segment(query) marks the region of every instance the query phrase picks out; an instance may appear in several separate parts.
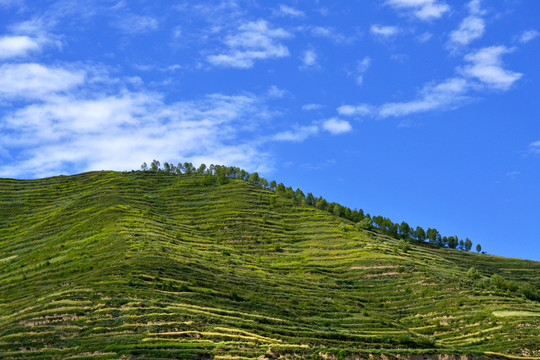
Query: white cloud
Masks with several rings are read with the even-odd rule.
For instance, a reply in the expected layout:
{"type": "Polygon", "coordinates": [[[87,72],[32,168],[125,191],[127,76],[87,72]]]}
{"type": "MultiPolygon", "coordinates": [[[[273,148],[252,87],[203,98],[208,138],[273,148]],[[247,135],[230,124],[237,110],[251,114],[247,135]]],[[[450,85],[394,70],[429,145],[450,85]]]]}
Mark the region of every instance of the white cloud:
{"type": "Polygon", "coordinates": [[[356,81],[358,85],[362,85],[363,83],[363,77],[365,72],[367,71],[371,64],[371,57],[367,56],[357,62],[357,66],[356,70],[353,74],[353,75],[356,79],[356,81]]]}
{"type": "Polygon", "coordinates": [[[315,125],[309,126],[301,126],[296,128],[292,130],[283,131],[276,134],[272,137],[272,140],[278,141],[301,142],[312,136],[317,134],[319,132],[319,128],[315,125]]]}
{"type": "Polygon", "coordinates": [[[534,30],[530,30],[523,32],[519,38],[519,42],[524,43],[526,43],[540,36],[540,34],[538,31],[534,30]]]}
{"type": "Polygon", "coordinates": [[[0,98],[17,99],[32,99],[41,98],[56,93],[70,90],[84,82],[86,75],[84,71],[67,69],[55,67],[48,67],[34,63],[25,63],[21,64],[8,64],[0,65],[0,98]]]}
{"type": "Polygon", "coordinates": [[[469,44],[473,41],[482,37],[485,30],[485,21],[481,16],[486,13],[481,8],[481,0],[471,0],[467,5],[469,16],[462,21],[458,29],[451,31],[449,41],[452,46],[465,46],[469,44]]]}
{"type": "Polygon", "coordinates": [[[485,12],[482,10],[481,5],[481,0],[471,0],[467,5],[468,8],[470,13],[474,15],[484,15],[485,12]]]}
{"type": "Polygon", "coordinates": [[[279,12],[282,16],[283,15],[294,17],[301,17],[305,16],[304,12],[295,9],[289,6],[281,4],[279,8],[279,12]]]}
{"type": "Polygon", "coordinates": [[[352,42],[355,38],[354,36],[346,36],[340,33],[333,27],[328,27],[316,26],[311,28],[311,35],[315,37],[326,38],[338,44],[344,43],[348,43],[352,42]]]}
{"type": "Polygon", "coordinates": [[[305,51],[302,57],[303,68],[310,68],[317,67],[318,64],[317,59],[317,54],[312,50],[309,50],[305,51]]]}
{"type": "Polygon", "coordinates": [[[156,19],[148,16],[134,15],[135,14],[125,16],[115,21],[113,24],[123,32],[127,34],[138,34],[152,31],[157,29],[159,24],[156,19]]]}
{"type": "Polygon", "coordinates": [[[540,155],[540,140],[534,142],[530,144],[529,145],[529,153],[531,154],[540,155]]]}
{"type": "MultiPolygon", "coordinates": [[[[451,109],[460,105],[469,99],[472,92],[488,89],[507,90],[522,77],[522,74],[507,70],[502,67],[502,55],[514,51],[503,46],[491,46],[465,55],[464,60],[469,63],[455,70],[463,77],[454,77],[437,84],[427,84],[414,101],[387,103],[379,107],[378,112],[380,117],[402,116],[429,111],[451,109]]],[[[346,107],[346,111],[353,111],[346,107]]]]}
{"type": "Polygon", "coordinates": [[[358,105],[343,105],[337,108],[338,115],[339,114],[345,116],[365,116],[369,115],[373,113],[373,108],[369,105],[365,104],[362,104],[358,105]]]}
{"type": "Polygon", "coordinates": [[[395,36],[401,32],[401,29],[397,27],[393,26],[372,25],[370,28],[370,32],[377,37],[388,38],[395,36]]]}
{"type": "Polygon", "coordinates": [[[281,89],[274,85],[273,85],[268,89],[267,94],[268,96],[272,98],[281,98],[285,96],[286,92],[285,90],[281,89]]]}
{"type": "Polygon", "coordinates": [[[3,59],[15,57],[23,57],[28,55],[29,53],[40,49],[40,44],[36,40],[31,38],[27,36],[5,36],[0,38],[0,59],[3,59]]]}
{"type": "Polygon", "coordinates": [[[122,79],[95,78],[88,75],[96,72],[90,68],[75,69],[71,68],[49,67],[38,64],[20,64],[0,66],[0,101],[7,105],[18,103],[16,107],[7,106],[0,119],[0,157],[11,161],[0,161],[0,177],[37,177],[99,169],[129,170],[138,168],[141,163],[155,158],[163,161],[180,160],[235,165],[254,171],[262,171],[271,167],[269,156],[261,149],[258,141],[260,124],[267,122],[271,115],[266,109],[264,98],[250,94],[234,95],[213,94],[197,99],[172,103],[166,102],[161,94],[148,91],[127,91],[122,79]],[[27,104],[18,102],[26,99],[35,100],[27,104]],[[112,85],[124,90],[114,91],[112,85]]]}
{"type": "Polygon", "coordinates": [[[392,7],[397,10],[403,10],[407,12],[407,13],[411,13],[419,19],[424,21],[428,21],[434,19],[440,18],[442,15],[450,10],[450,7],[445,3],[438,0],[387,0],[386,4],[392,7]]]}
{"type": "Polygon", "coordinates": [[[513,50],[504,46],[490,46],[468,54],[464,58],[469,64],[458,69],[464,76],[471,78],[475,78],[479,80],[485,85],[492,89],[507,90],[518,80],[522,77],[521,73],[514,72],[503,68],[501,59],[502,55],[513,52],[513,50]]]}
{"type": "Polygon", "coordinates": [[[463,20],[458,29],[457,29],[450,33],[450,39],[451,43],[462,46],[467,45],[473,41],[483,36],[485,28],[485,24],[483,19],[479,17],[475,16],[469,16],[463,20]]]}
{"type": "Polygon", "coordinates": [[[323,122],[323,126],[322,124],[323,129],[329,132],[334,135],[350,132],[352,129],[352,127],[348,121],[339,119],[337,118],[332,118],[323,122]]]}
{"type": "Polygon", "coordinates": [[[433,36],[434,35],[430,32],[425,32],[423,33],[417,37],[417,39],[420,43],[424,43],[430,40],[433,36]]]}
{"type": "Polygon", "coordinates": [[[215,55],[211,55],[207,57],[208,62],[214,65],[218,66],[242,68],[251,68],[256,60],[261,60],[275,58],[280,58],[289,56],[288,48],[277,41],[291,36],[291,34],[281,28],[271,28],[267,22],[263,20],[258,21],[242,24],[239,28],[237,33],[226,37],[224,41],[228,48],[227,52],[215,55]]]}
{"type": "Polygon", "coordinates": [[[319,110],[325,107],[321,104],[309,103],[311,104],[306,104],[302,105],[301,109],[304,111],[312,111],[319,110]]]}
{"type": "Polygon", "coordinates": [[[19,6],[23,6],[24,2],[23,0],[0,0],[0,7],[19,6]]]}
{"type": "Polygon", "coordinates": [[[450,78],[441,83],[433,85],[433,84],[426,85],[420,93],[419,97],[413,101],[405,102],[388,103],[383,105],[379,108],[379,116],[383,117],[397,117],[423,112],[450,108],[459,104],[467,99],[466,94],[469,90],[469,85],[465,79],[459,78],[450,78]]]}

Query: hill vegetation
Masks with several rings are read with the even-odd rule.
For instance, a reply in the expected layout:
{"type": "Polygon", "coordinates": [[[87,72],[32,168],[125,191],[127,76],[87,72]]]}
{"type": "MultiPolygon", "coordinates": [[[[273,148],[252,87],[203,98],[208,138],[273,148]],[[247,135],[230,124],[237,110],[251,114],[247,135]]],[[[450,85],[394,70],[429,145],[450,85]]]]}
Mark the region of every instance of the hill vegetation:
{"type": "MultiPolygon", "coordinates": [[[[432,244],[461,250],[470,251],[472,247],[472,242],[469,238],[459,239],[457,235],[453,236],[442,236],[436,228],[429,228],[425,230],[418,225],[415,229],[403,221],[399,224],[380,215],[371,217],[369,213],[365,215],[363,210],[352,209],[334,202],[330,203],[321,196],[317,198],[311,193],[304,194],[302,190],[297,187],[296,191],[282,183],[277,184],[275,180],[270,182],[259,176],[258,172],[250,173],[240,168],[215,165],[208,166],[201,164],[197,169],[192,163],[186,162],[175,165],[165,162],[162,169],[160,161],[152,160],[150,167],[144,162],[141,166],[142,171],[166,172],[170,174],[185,175],[195,174],[204,175],[206,179],[212,182],[211,176],[217,176],[219,183],[224,183],[226,178],[232,178],[246,181],[274,191],[281,196],[293,200],[300,205],[309,205],[356,223],[361,229],[370,230],[373,226],[394,237],[410,240],[428,241],[432,244]]],[[[476,247],[477,252],[482,251],[479,243],[476,247]]]]}
{"type": "Polygon", "coordinates": [[[95,172],[36,180],[0,179],[0,359],[118,359],[122,358],[179,359],[375,358],[409,357],[448,354],[476,357],[501,357],[538,358],[540,330],[540,263],[461,251],[423,241],[399,229],[396,234],[359,211],[318,206],[309,196],[233,168],[186,169],[154,162],[142,172],[95,172]]]}

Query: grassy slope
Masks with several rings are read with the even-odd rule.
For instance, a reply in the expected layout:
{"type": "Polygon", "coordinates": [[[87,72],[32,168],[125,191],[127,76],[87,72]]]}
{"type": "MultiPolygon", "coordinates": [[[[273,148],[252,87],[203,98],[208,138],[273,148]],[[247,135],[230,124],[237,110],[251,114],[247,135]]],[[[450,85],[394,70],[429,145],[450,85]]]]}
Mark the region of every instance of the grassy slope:
{"type": "Polygon", "coordinates": [[[299,206],[266,190],[243,181],[231,180],[225,185],[203,185],[202,177],[137,172],[133,173],[96,172],[30,181],[0,179],[0,358],[76,358],[81,359],[156,358],[271,358],[286,354],[300,358],[350,354],[481,353],[487,351],[518,356],[540,356],[540,304],[509,293],[479,288],[464,278],[471,265],[487,276],[497,273],[511,280],[526,281],[540,287],[540,263],[415,245],[406,253],[396,248],[397,241],[374,232],[358,231],[349,223],[345,232],[338,230],[342,220],[311,207],[299,206]]]}

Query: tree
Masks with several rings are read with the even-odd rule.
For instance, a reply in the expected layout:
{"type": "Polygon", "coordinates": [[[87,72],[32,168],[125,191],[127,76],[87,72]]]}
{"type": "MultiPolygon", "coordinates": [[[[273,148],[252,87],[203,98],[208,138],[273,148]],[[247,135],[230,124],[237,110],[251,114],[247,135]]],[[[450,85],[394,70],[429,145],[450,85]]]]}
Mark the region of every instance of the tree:
{"type": "Polygon", "coordinates": [[[259,174],[256,171],[249,176],[248,181],[254,184],[258,184],[260,180],[259,174]]]}
{"type": "Polygon", "coordinates": [[[328,203],[326,199],[322,198],[322,196],[318,197],[315,203],[315,206],[319,209],[324,211],[328,209],[328,203]]]}
{"type": "Polygon", "coordinates": [[[150,167],[152,171],[158,171],[160,167],[160,162],[154,159],[151,164],[151,167],[150,167]]]}
{"type": "Polygon", "coordinates": [[[344,213],[344,209],[341,205],[337,203],[333,203],[333,214],[339,217],[342,217],[344,213]]]}
{"type": "Polygon", "coordinates": [[[428,238],[430,243],[432,244],[436,244],[437,242],[438,237],[440,237],[440,235],[438,231],[436,229],[428,228],[427,233],[427,238],[428,238]]]}
{"type": "Polygon", "coordinates": [[[371,219],[369,217],[365,217],[357,223],[357,227],[360,229],[369,230],[371,230],[373,226],[372,223],[371,219]]]}
{"type": "Polygon", "coordinates": [[[146,162],[142,162],[144,163],[141,165],[141,170],[146,171],[148,170],[148,166],[146,162]]]}
{"type": "Polygon", "coordinates": [[[204,174],[206,170],[206,166],[205,164],[201,164],[197,170],[197,173],[201,175],[203,175],[204,174]]]}
{"type": "Polygon", "coordinates": [[[300,188],[297,188],[297,190],[295,192],[296,197],[299,202],[301,203],[305,203],[306,199],[304,194],[300,188]]]}
{"type": "Polygon", "coordinates": [[[458,243],[458,241],[457,237],[453,236],[449,236],[451,237],[448,237],[448,247],[451,248],[455,249],[457,247],[458,243]]]}
{"type": "Polygon", "coordinates": [[[420,241],[425,241],[426,237],[426,234],[423,228],[419,226],[417,226],[416,231],[416,238],[420,241]]]}
{"type": "Polygon", "coordinates": [[[185,174],[193,174],[195,172],[195,168],[192,164],[191,162],[185,162],[184,165],[184,170],[185,174]]]}
{"type": "Polygon", "coordinates": [[[472,247],[472,241],[468,238],[467,237],[464,243],[464,250],[466,251],[470,251],[472,247]]]}
{"type": "Polygon", "coordinates": [[[480,274],[478,270],[473,267],[471,267],[468,271],[466,275],[468,279],[472,280],[476,280],[480,278],[481,275],[480,274]]]}
{"type": "Polygon", "coordinates": [[[183,164],[179,162],[176,167],[177,169],[177,173],[179,174],[183,174],[181,173],[185,172],[185,170],[183,164]]]}
{"type": "Polygon", "coordinates": [[[476,246],[476,250],[479,254],[481,252],[482,248],[480,244],[477,244],[476,246]]]}
{"type": "Polygon", "coordinates": [[[277,185],[276,181],[274,180],[273,179],[270,183],[270,188],[271,190],[275,190],[277,185]]]}
{"type": "Polygon", "coordinates": [[[296,196],[294,190],[290,186],[286,188],[284,194],[285,197],[291,199],[296,200],[296,196]]]}
{"type": "Polygon", "coordinates": [[[168,162],[164,162],[164,171],[168,173],[172,173],[172,169],[170,164],[168,162]]]}
{"type": "Polygon", "coordinates": [[[401,221],[403,222],[399,225],[399,232],[403,238],[408,238],[410,235],[411,229],[409,225],[405,221],[401,221]]]}
{"type": "Polygon", "coordinates": [[[307,194],[306,201],[308,205],[314,206],[315,204],[315,198],[314,196],[311,192],[307,194]]]}

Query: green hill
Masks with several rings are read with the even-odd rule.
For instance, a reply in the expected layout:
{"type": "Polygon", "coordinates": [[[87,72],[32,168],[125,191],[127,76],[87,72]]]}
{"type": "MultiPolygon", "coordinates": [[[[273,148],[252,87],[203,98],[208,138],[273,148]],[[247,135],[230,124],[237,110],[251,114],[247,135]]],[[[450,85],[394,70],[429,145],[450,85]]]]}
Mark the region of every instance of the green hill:
{"type": "Polygon", "coordinates": [[[163,172],[144,171],[127,173],[95,172],[36,180],[0,179],[0,359],[204,359],[403,358],[420,359],[449,355],[467,355],[471,358],[501,357],[540,358],[540,303],[537,295],[540,284],[540,263],[442,248],[411,240],[411,244],[388,236],[377,230],[361,230],[353,223],[246,181],[198,175],[174,175],[163,172]]]}

